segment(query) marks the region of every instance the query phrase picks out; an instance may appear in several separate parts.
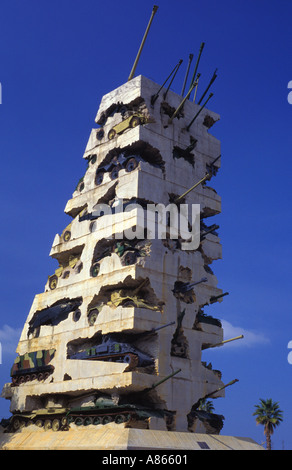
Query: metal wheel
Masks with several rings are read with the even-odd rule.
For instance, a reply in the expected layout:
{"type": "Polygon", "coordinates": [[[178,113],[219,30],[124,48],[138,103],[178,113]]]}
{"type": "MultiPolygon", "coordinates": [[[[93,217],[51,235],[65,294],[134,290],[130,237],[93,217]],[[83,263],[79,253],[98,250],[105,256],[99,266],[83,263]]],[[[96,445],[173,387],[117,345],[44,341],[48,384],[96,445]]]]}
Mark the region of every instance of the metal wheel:
{"type": "Polygon", "coordinates": [[[52,428],[52,423],[50,419],[46,419],[44,423],[44,430],[48,431],[49,430],[52,428]]]}
{"type": "Polygon", "coordinates": [[[25,426],[25,421],[19,418],[14,418],[12,422],[12,427],[13,431],[17,431],[25,426]]]}
{"type": "Polygon", "coordinates": [[[92,271],[92,277],[97,277],[99,273],[100,269],[100,265],[99,263],[95,263],[92,267],[91,273],[92,271]]]}
{"type": "Polygon", "coordinates": [[[118,165],[114,167],[110,173],[110,179],[113,180],[118,178],[119,170],[120,172],[121,167],[122,166],[118,165]]]}
{"type": "Polygon", "coordinates": [[[34,424],[38,427],[42,427],[43,425],[43,420],[39,419],[37,419],[34,424]]]}
{"type": "Polygon", "coordinates": [[[60,420],[56,418],[54,420],[53,418],[52,425],[52,429],[55,433],[56,432],[60,429],[61,425],[60,420]]]}
{"type": "Polygon", "coordinates": [[[97,425],[101,424],[101,418],[98,416],[97,416],[93,418],[93,425],[97,425]]]}
{"type": "Polygon", "coordinates": [[[64,234],[63,239],[65,242],[69,241],[71,238],[71,233],[68,229],[64,234]]]}
{"type": "Polygon", "coordinates": [[[114,422],[115,420],[115,423],[119,424],[125,422],[125,416],[121,414],[117,415],[116,416],[114,422]]]}
{"type": "Polygon", "coordinates": [[[98,314],[99,313],[97,309],[95,309],[91,311],[88,316],[88,322],[90,326],[93,326],[96,321],[98,314]]]}
{"type": "Polygon", "coordinates": [[[84,424],[84,419],[80,416],[78,417],[76,417],[74,421],[74,424],[78,426],[80,426],[84,424]]]}
{"type": "Polygon", "coordinates": [[[103,417],[102,420],[102,424],[104,425],[109,423],[113,421],[112,417],[108,415],[107,415],[103,417]]]}
{"type": "Polygon", "coordinates": [[[114,138],[116,135],[116,131],[113,129],[111,129],[108,134],[108,139],[110,140],[114,139],[114,138]]]}
{"type": "Polygon", "coordinates": [[[97,171],[95,179],[95,183],[97,186],[101,184],[102,184],[104,176],[104,171],[97,171]]]}
{"type": "Polygon", "coordinates": [[[139,360],[138,361],[138,356],[134,354],[128,353],[130,354],[125,355],[123,359],[124,364],[125,363],[128,363],[130,369],[137,367],[139,360]]]}
{"type": "Polygon", "coordinates": [[[58,279],[56,275],[55,275],[51,277],[49,281],[49,288],[52,290],[56,289],[58,283],[58,279]]]}
{"type": "Polygon", "coordinates": [[[84,418],[84,426],[89,426],[87,425],[93,424],[93,418],[89,416],[88,416],[84,418]]]}
{"type": "Polygon", "coordinates": [[[130,172],[137,168],[138,164],[137,158],[133,157],[131,158],[127,161],[126,166],[125,168],[127,172],[130,172]]]}
{"type": "Polygon", "coordinates": [[[121,261],[122,261],[122,265],[125,266],[131,265],[135,263],[137,258],[137,254],[135,252],[129,251],[127,252],[126,252],[121,261]]]}
{"type": "Polygon", "coordinates": [[[135,117],[131,117],[133,118],[131,119],[129,124],[131,128],[137,127],[140,123],[140,118],[136,116],[133,116],[135,117]]]}
{"type": "Polygon", "coordinates": [[[99,141],[102,140],[103,136],[104,138],[104,130],[103,129],[99,130],[96,134],[97,141],[98,139],[99,141]]]}

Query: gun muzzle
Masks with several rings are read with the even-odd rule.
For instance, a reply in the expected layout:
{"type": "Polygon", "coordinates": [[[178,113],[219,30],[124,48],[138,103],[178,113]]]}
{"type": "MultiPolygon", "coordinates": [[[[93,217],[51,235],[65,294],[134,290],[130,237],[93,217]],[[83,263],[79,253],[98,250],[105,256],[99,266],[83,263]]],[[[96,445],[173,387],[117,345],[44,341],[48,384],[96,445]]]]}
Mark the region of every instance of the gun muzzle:
{"type": "Polygon", "coordinates": [[[217,347],[219,347],[227,343],[240,339],[245,338],[243,337],[245,336],[241,335],[239,336],[225,340],[219,343],[213,344],[209,344],[202,346],[202,350],[217,347]]]}
{"type": "Polygon", "coordinates": [[[221,298],[227,295],[229,295],[229,292],[228,292],[221,294],[217,296],[212,296],[209,301],[209,304],[212,304],[219,300],[221,298]]]}
{"type": "Polygon", "coordinates": [[[198,102],[199,105],[207,93],[213,83],[217,77],[217,73],[216,75],[217,70],[218,69],[216,69],[207,87],[202,96],[198,102]]]}
{"type": "Polygon", "coordinates": [[[151,100],[151,105],[153,106],[158,97],[160,92],[164,87],[167,82],[174,73],[176,73],[176,71],[180,65],[180,61],[174,68],[171,72],[170,74],[159,89],[156,94],[152,95],[151,100]]]}
{"type": "Polygon", "coordinates": [[[190,192],[202,183],[211,177],[212,175],[211,173],[207,173],[204,177],[189,189],[184,193],[175,199],[174,201],[175,205],[177,203],[183,198],[190,192]]]}
{"type": "Polygon", "coordinates": [[[128,80],[129,81],[133,78],[139,59],[145,42],[150,28],[151,24],[153,20],[154,16],[158,9],[158,6],[154,5],[153,8],[151,16],[147,27],[143,38],[139,49],[134,63],[130,74],[128,80]]]}
{"type": "Polygon", "coordinates": [[[205,45],[205,44],[203,41],[200,46],[199,52],[197,60],[193,74],[191,82],[191,84],[194,82],[196,75],[199,63],[203,49],[205,45]]]}

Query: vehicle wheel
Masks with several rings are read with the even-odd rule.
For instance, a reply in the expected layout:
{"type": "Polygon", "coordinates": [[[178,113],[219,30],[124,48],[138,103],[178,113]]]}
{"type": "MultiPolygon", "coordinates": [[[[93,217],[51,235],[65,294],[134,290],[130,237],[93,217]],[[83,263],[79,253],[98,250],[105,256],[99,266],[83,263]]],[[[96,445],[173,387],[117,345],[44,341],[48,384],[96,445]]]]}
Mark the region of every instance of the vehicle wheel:
{"type": "Polygon", "coordinates": [[[136,158],[134,157],[133,157],[129,159],[126,164],[125,168],[127,172],[130,172],[136,169],[138,165],[138,162],[136,158]]]}
{"type": "Polygon", "coordinates": [[[37,419],[34,424],[38,427],[40,427],[40,429],[43,425],[43,421],[41,419],[37,419]]]}
{"type": "Polygon", "coordinates": [[[64,241],[67,242],[71,239],[71,233],[69,230],[65,232],[63,238],[64,241]]]}
{"type": "Polygon", "coordinates": [[[80,317],[81,317],[81,313],[80,309],[78,309],[74,311],[73,314],[73,321],[75,322],[79,321],[80,317]]]}
{"type": "Polygon", "coordinates": [[[128,251],[123,256],[121,260],[123,266],[126,266],[134,264],[136,262],[137,256],[135,252],[128,251]]]}
{"type": "Polygon", "coordinates": [[[80,426],[84,424],[84,419],[80,416],[78,417],[76,417],[74,421],[74,423],[76,426],[80,426]]]}
{"type": "Polygon", "coordinates": [[[90,326],[93,326],[96,321],[98,315],[98,311],[99,310],[96,309],[92,310],[88,316],[88,322],[90,326]]]}
{"type": "Polygon", "coordinates": [[[110,140],[114,139],[114,138],[116,135],[116,131],[113,129],[111,129],[108,134],[108,139],[110,140]]]}
{"type": "Polygon", "coordinates": [[[102,424],[104,425],[109,423],[113,421],[111,420],[113,420],[111,416],[107,415],[103,417],[102,420],[102,424]]]}
{"type": "Polygon", "coordinates": [[[118,165],[114,167],[110,173],[110,179],[113,180],[118,178],[118,175],[121,168],[120,165],[118,165]]]}
{"type": "Polygon", "coordinates": [[[42,381],[44,379],[44,375],[41,371],[37,376],[38,381],[42,381]]]}
{"type": "Polygon", "coordinates": [[[104,138],[104,130],[103,129],[99,130],[96,134],[97,141],[98,139],[99,141],[102,140],[103,136],[104,138]]]}
{"type": "Polygon", "coordinates": [[[133,118],[131,119],[129,124],[131,128],[137,127],[140,123],[140,118],[136,116],[133,116],[135,117],[131,117],[133,118]]]}
{"type": "Polygon", "coordinates": [[[12,424],[12,428],[14,432],[17,431],[25,426],[25,422],[19,418],[15,418],[14,420],[13,418],[12,424]]]}
{"type": "Polygon", "coordinates": [[[52,423],[50,419],[46,419],[44,423],[44,430],[47,431],[51,429],[52,427],[52,423]]]}
{"type": "Polygon", "coordinates": [[[92,417],[88,416],[89,417],[85,417],[84,420],[84,426],[87,426],[93,424],[93,420],[92,417]]]}
{"type": "Polygon", "coordinates": [[[50,290],[52,290],[56,289],[58,282],[58,280],[57,275],[56,277],[55,275],[51,277],[49,281],[49,286],[50,290]]]}
{"type": "Polygon", "coordinates": [[[101,184],[102,184],[104,176],[104,171],[97,171],[95,179],[95,183],[97,186],[101,184]]]}
{"type": "Polygon", "coordinates": [[[56,418],[57,419],[53,419],[52,424],[52,429],[55,433],[56,432],[60,429],[61,425],[60,420],[56,418]]]}
{"type": "Polygon", "coordinates": [[[97,425],[101,424],[101,418],[99,416],[95,416],[97,417],[94,417],[93,421],[93,425],[97,425]]]}
{"type": "Polygon", "coordinates": [[[99,273],[100,269],[100,265],[99,263],[95,263],[92,268],[92,277],[97,277],[99,273]]]}
{"type": "Polygon", "coordinates": [[[131,368],[137,367],[139,361],[138,356],[137,356],[133,354],[128,354],[124,356],[123,362],[129,364],[129,368],[133,369],[131,368]]]}
{"type": "Polygon", "coordinates": [[[121,414],[117,415],[116,416],[114,422],[115,420],[115,423],[119,424],[125,422],[125,416],[121,414]]]}

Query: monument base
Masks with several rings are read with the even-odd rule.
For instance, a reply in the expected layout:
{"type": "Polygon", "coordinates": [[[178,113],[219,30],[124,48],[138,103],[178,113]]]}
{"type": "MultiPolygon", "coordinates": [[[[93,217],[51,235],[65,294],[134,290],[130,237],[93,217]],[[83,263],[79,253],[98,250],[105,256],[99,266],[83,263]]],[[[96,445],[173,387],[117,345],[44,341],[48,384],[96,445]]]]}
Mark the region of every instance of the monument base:
{"type": "Polygon", "coordinates": [[[111,429],[104,426],[99,429],[90,429],[86,428],[61,432],[43,431],[31,427],[15,433],[0,433],[0,450],[83,450],[124,451],[122,450],[135,451],[143,450],[150,451],[173,451],[214,450],[263,450],[265,449],[250,438],[182,432],[174,432],[139,429],[111,429]]]}

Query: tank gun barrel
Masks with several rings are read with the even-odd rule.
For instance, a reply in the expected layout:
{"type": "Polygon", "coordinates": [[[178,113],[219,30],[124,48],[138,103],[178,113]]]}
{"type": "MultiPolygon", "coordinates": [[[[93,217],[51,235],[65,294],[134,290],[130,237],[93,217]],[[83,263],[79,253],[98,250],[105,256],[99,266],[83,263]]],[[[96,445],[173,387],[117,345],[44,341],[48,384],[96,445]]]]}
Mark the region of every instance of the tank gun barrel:
{"type": "Polygon", "coordinates": [[[177,370],[171,374],[167,376],[158,382],[153,384],[150,389],[150,390],[155,388],[157,387],[166,381],[174,376],[180,372],[181,372],[181,369],[179,369],[177,370]]]}
{"type": "MultiPolygon", "coordinates": [[[[207,99],[203,105],[202,105],[200,109],[196,114],[189,124],[186,128],[186,129],[188,132],[190,128],[193,123],[202,111],[206,105],[208,101],[212,98],[213,94],[214,93],[210,93],[209,97],[207,99]]],[[[198,83],[196,82],[195,82],[193,83],[198,83]]],[[[198,104],[200,104],[199,102],[198,104]]]]}
{"type": "Polygon", "coordinates": [[[217,77],[217,73],[216,75],[217,70],[217,68],[214,72],[214,73],[207,87],[202,96],[198,102],[199,105],[207,93],[213,83],[217,77]]]}
{"type": "Polygon", "coordinates": [[[153,328],[148,332],[149,334],[154,333],[158,331],[174,324],[175,324],[175,321],[171,321],[173,322],[170,322],[164,325],[160,326],[156,328],[153,328]]]}
{"type": "Polygon", "coordinates": [[[164,87],[167,82],[174,73],[176,73],[176,69],[180,66],[180,60],[178,64],[176,64],[176,65],[170,74],[159,89],[156,94],[152,95],[151,100],[151,105],[153,106],[158,97],[160,92],[164,87]]]}
{"type": "Polygon", "coordinates": [[[210,173],[207,173],[205,176],[194,185],[181,195],[174,200],[175,205],[177,203],[183,198],[190,192],[197,187],[203,182],[207,180],[211,176],[210,173]]]}
{"type": "Polygon", "coordinates": [[[134,63],[128,79],[129,82],[133,77],[139,60],[143,48],[152,22],[156,12],[157,12],[158,8],[158,6],[154,5],[153,8],[150,19],[148,24],[144,35],[139,49],[134,63]]]}
{"type": "Polygon", "coordinates": [[[217,296],[212,296],[210,299],[209,304],[212,304],[219,300],[221,298],[227,295],[229,295],[229,292],[228,292],[221,294],[217,296]]]}
{"type": "Polygon", "coordinates": [[[183,97],[186,85],[186,84],[188,77],[191,64],[191,63],[193,59],[194,55],[192,54],[193,53],[189,54],[189,59],[187,69],[185,76],[183,85],[181,93],[182,98],[183,97]]]}
{"type": "Polygon", "coordinates": [[[165,93],[164,92],[163,99],[165,100],[171,85],[181,65],[183,61],[181,58],[178,64],[177,63],[176,69],[172,78],[165,93]]]}
{"type": "Polygon", "coordinates": [[[181,102],[170,118],[168,122],[168,124],[171,124],[173,120],[181,109],[186,101],[189,97],[192,91],[196,85],[197,83],[197,81],[195,81],[191,86],[186,96],[181,102]]]}
{"type": "Polygon", "coordinates": [[[245,336],[241,335],[239,336],[225,340],[219,343],[214,344],[210,344],[202,346],[202,350],[212,348],[221,346],[229,342],[231,342],[240,339],[245,338],[243,337],[245,336]]]}
{"type": "Polygon", "coordinates": [[[203,49],[205,45],[205,44],[203,41],[200,46],[199,52],[196,64],[195,63],[195,68],[193,74],[191,82],[191,84],[194,82],[196,75],[199,63],[203,49]]]}
{"type": "Polygon", "coordinates": [[[213,225],[206,231],[201,234],[201,241],[203,241],[208,234],[213,232],[218,229],[219,229],[219,225],[215,225],[215,224],[213,225]]]}
{"type": "Polygon", "coordinates": [[[237,382],[238,382],[238,379],[235,379],[230,382],[212,392],[208,394],[207,394],[201,398],[193,405],[192,410],[193,411],[195,411],[200,405],[202,401],[206,399],[211,397],[217,393],[232,385],[237,382]]]}
{"type": "Polygon", "coordinates": [[[210,171],[200,180],[196,183],[190,188],[181,195],[174,200],[173,202],[176,204],[190,192],[197,187],[202,183],[207,180],[212,178],[211,177],[213,176],[213,172],[212,170],[215,163],[221,156],[220,154],[218,157],[216,157],[210,165],[210,171]]]}

